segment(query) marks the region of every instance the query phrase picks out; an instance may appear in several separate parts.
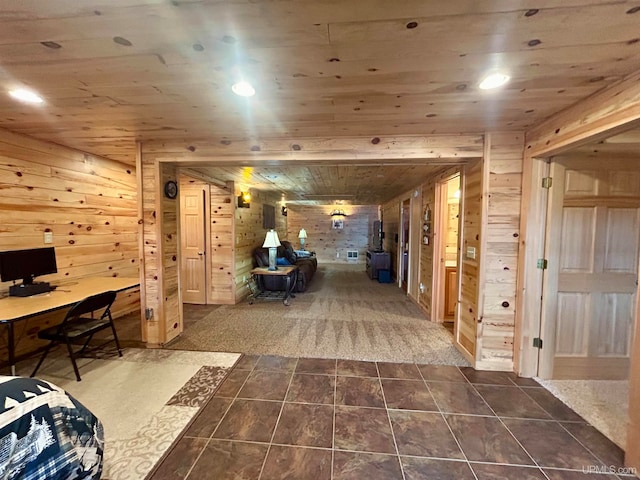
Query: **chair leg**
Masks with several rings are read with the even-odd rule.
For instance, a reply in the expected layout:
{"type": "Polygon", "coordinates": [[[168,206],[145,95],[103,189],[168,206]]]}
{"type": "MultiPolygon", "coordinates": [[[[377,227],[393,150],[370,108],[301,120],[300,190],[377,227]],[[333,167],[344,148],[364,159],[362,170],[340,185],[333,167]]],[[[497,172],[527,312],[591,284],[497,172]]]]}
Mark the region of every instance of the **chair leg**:
{"type": "Polygon", "coordinates": [[[80,356],[83,355],[91,340],[93,336],[93,334],[91,334],[86,341],[83,346],[76,354],[76,356],[80,356]]]}
{"type": "Polygon", "coordinates": [[[30,377],[34,377],[41,366],[44,360],[48,354],[53,345],[54,345],[55,341],[52,340],[47,346],[44,351],[42,356],[41,356],[39,361],[35,368],[30,376],[30,377]]]}
{"type": "Polygon", "coordinates": [[[77,365],[74,356],[73,350],[70,343],[68,339],[66,339],[66,344],[71,361],[73,366],[77,381],[81,381],[81,379],[77,365]]]}
{"type": "Polygon", "coordinates": [[[110,312],[109,313],[110,324],[113,334],[114,338],[118,352],[119,356],[122,357],[122,353],[118,337],[116,331],[114,323],[110,312]]]}

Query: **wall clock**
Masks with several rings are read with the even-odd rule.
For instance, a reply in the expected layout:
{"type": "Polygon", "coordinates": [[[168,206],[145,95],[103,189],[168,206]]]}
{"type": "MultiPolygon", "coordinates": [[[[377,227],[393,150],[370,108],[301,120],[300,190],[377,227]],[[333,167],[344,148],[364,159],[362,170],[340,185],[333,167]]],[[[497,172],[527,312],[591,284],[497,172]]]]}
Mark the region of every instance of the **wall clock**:
{"type": "Polygon", "coordinates": [[[176,182],[172,180],[170,180],[165,183],[164,188],[164,193],[167,198],[174,199],[177,197],[178,191],[178,187],[176,182]]]}

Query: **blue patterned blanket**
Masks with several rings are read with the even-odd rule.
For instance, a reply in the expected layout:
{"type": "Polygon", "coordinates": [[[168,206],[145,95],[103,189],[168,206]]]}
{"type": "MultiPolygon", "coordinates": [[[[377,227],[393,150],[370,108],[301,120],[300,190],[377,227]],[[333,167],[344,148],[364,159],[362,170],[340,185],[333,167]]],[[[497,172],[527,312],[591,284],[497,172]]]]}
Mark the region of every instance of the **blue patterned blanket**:
{"type": "Polygon", "coordinates": [[[104,440],[102,424],[90,411],[63,390],[48,382],[34,378],[0,376],[0,479],[15,480],[65,480],[86,479],[97,480],[101,477],[104,440]]]}

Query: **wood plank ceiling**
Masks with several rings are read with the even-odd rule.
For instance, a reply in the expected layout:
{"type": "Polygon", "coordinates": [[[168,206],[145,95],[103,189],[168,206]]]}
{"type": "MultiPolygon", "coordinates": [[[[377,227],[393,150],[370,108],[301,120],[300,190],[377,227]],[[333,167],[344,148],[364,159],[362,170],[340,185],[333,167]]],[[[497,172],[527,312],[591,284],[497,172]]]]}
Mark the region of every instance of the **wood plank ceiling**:
{"type": "MultiPolygon", "coordinates": [[[[41,106],[19,104],[0,93],[0,127],[133,164],[136,141],[169,140],[367,136],[444,133],[479,133],[489,130],[523,130],[634,71],[640,64],[640,2],[617,0],[229,0],[52,0],[0,0],[0,84],[4,91],[21,86],[37,90],[46,100],[41,106]],[[481,91],[476,86],[483,75],[498,68],[513,77],[507,86],[495,91],[481,91]],[[233,95],[229,87],[240,78],[252,82],[258,93],[247,100],[233,95]]],[[[333,185],[333,191],[357,189],[357,185],[333,185]]],[[[289,177],[299,179],[300,172],[292,170],[289,177]]],[[[320,183],[326,172],[316,172],[320,183]]]]}

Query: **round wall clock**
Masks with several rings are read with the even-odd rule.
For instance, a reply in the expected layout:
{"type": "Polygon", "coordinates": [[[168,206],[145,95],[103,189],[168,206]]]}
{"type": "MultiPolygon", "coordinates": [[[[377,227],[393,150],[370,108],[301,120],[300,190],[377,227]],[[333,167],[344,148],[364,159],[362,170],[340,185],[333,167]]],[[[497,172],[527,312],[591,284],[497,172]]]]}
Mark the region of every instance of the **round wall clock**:
{"type": "Polygon", "coordinates": [[[170,180],[165,183],[164,188],[164,192],[166,197],[171,199],[175,199],[177,197],[178,191],[178,187],[176,182],[172,180],[170,180]]]}

